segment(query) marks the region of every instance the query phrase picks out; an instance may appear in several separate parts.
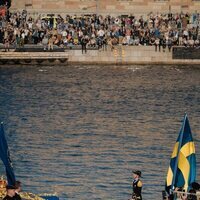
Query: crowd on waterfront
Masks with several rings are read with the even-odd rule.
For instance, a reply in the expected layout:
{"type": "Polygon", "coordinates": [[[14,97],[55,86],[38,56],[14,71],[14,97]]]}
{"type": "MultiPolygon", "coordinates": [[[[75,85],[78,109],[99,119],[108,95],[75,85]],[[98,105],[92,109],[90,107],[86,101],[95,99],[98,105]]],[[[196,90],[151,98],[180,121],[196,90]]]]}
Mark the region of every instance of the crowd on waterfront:
{"type": "Polygon", "coordinates": [[[200,45],[200,34],[199,30],[200,20],[200,13],[195,13],[191,14],[187,13],[180,13],[174,14],[170,13],[166,14],[155,14],[151,13],[145,16],[137,17],[133,15],[114,17],[109,15],[107,16],[95,15],[97,14],[89,15],[74,16],[68,15],[64,17],[59,15],[55,16],[54,15],[43,17],[39,16],[34,18],[26,13],[28,12],[24,10],[22,12],[10,13],[6,17],[1,17],[0,24],[0,43],[3,43],[7,50],[11,44],[15,47],[22,47],[23,49],[24,44],[28,44],[43,45],[44,49],[53,49],[54,45],[61,47],[70,47],[81,44],[84,49],[88,46],[96,48],[100,48],[110,46],[112,50],[115,45],[121,44],[124,45],[143,45],[145,46],[154,45],[156,51],[161,49],[164,51],[167,47],[170,51],[172,46],[199,47],[200,45]]]}

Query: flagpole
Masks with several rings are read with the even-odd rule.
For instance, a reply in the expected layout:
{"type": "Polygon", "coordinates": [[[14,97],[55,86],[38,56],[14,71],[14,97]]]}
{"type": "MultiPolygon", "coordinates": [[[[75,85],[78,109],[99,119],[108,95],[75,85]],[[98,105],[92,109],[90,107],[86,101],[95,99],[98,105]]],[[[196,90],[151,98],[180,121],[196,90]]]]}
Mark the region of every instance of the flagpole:
{"type": "Polygon", "coordinates": [[[8,185],[12,185],[12,186],[14,185],[16,180],[11,161],[9,155],[10,157],[8,145],[6,139],[4,131],[3,123],[1,121],[0,126],[0,158],[2,161],[5,167],[6,174],[7,178],[8,185]]]}
{"type": "Polygon", "coordinates": [[[174,187],[175,180],[178,167],[178,162],[180,151],[180,150],[182,143],[183,137],[183,133],[185,125],[186,119],[187,119],[187,115],[185,112],[184,121],[181,128],[181,132],[178,148],[178,153],[175,165],[175,169],[173,175],[172,186],[171,184],[171,189],[175,190],[173,189],[175,188],[172,188],[173,187],[174,187]]]}

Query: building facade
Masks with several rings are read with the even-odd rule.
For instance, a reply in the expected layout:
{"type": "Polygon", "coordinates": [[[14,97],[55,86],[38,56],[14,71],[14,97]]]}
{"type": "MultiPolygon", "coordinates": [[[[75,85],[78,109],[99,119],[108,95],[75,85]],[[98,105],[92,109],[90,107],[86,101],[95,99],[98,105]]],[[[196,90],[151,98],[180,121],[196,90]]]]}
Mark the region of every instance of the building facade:
{"type": "Polygon", "coordinates": [[[114,15],[123,14],[133,14],[137,15],[147,14],[151,12],[156,13],[165,13],[170,11],[173,13],[184,11],[182,12],[189,12],[191,13],[196,11],[199,12],[200,10],[200,0],[41,0],[12,0],[11,10],[21,10],[26,9],[29,13],[34,14],[52,14],[50,13],[59,14],[67,14],[65,13],[74,14],[95,13],[105,15],[110,14],[114,15]]]}

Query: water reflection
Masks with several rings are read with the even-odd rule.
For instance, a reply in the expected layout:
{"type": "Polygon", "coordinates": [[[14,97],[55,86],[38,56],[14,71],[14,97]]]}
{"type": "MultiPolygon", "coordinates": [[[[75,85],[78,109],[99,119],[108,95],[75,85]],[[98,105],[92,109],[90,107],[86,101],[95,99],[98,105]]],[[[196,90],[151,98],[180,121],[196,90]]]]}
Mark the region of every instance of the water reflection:
{"type": "MultiPolygon", "coordinates": [[[[4,121],[17,178],[23,182],[25,190],[37,193],[56,191],[62,199],[128,199],[131,189],[131,170],[136,169],[142,170],[144,186],[143,188],[144,198],[160,199],[172,149],[178,134],[184,112],[188,113],[196,143],[198,166],[200,158],[199,154],[200,128],[199,122],[200,110],[200,69],[195,67],[157,66],[106,66],[53,66],[34,66],[30,67],[24,66],[0,67],[0,119],[4,121]]],[[[0,172],[4,172],[2,166],[0,172]]]]}

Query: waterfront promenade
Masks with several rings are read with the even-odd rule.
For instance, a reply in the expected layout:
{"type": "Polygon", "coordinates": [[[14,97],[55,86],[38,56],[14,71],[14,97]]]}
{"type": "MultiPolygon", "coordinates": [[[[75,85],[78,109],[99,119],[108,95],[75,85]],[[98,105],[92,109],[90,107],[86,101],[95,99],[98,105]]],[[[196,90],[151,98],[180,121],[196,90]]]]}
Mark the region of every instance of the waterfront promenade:
{"type": "Polygon", "coordinates": [[[143,64],[199,64],[200,54],[200,41],[199,28],[200,18],[198,13],[172,13],[154,14],[138,17],[132,15],[115,17],[113,16],[90,15],[74,16],[66,14],[65,18],[58,15],[54,21],[52,17],[47,19],[40,17],[35,19],[28,15],[27,11],[13,13],[3,20],[2,26],[4,29],[0,30],[0,42],[2,51],[12,51],[12,53],[8,52],[2,52],[0,56],[0,61],[2,65],[7,63],[14,64],[54,64],[57,62],[64,64],[143,64]],[[173,51],[178,48],[182,48],[183,51],[173,51]],[[84,52],[87,47],[87,53],[84,52]]]}
{"type": "MultiPolygon", "coordinates": [[[[196,65],[200,65],[200,59],[173,59],[173,48],[170,53],[167,48],[164,53],[162,48],[160,52],[155,50],[155,46],[126,46],[118,45],[111,51],[109,46],[107,50],[100,49],[102,50],[95,49],[91,50],[87,50],[87,53],[82,53],[81,49],[70,49],[72,50],[67,49],[63,52],[15,52],[12,50],[8,52],[0,52],[0,64],[45,64],[49,64],[54,65],[55,63],[59,63],[63,65],[72,64],[100,64],[98,65],[105,64],[109,65],[114,64],[118,65],[145,64],[165,64],[186,65],[191,64],[196,65]]],[[[190,51],[190,49],[187,50],[190,51]]]]}

